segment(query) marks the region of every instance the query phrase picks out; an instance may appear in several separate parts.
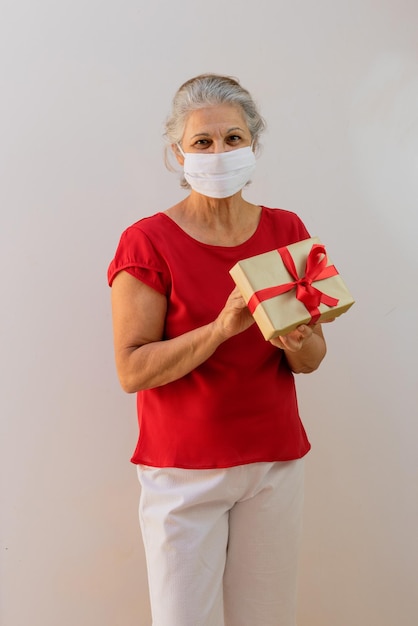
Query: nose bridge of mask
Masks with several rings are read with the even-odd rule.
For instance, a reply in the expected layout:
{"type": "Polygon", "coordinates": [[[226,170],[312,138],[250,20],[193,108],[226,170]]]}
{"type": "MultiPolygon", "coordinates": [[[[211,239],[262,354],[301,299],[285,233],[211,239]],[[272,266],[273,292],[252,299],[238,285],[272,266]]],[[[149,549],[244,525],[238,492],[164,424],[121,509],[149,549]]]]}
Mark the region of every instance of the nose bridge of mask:
{"type": "MultiPolygon", "coordinates": [[[[183,157],[186,157],[186,153],[184,152],[180,143],[181,142],[178,142],[175,144],[177,148],[180,152],[183,157]]],[[[254,142],[256,140],[252,139],[250,147],[253,152],[254,142]]],[[[189,153],[187,154],[191,154],[193,153],[189,153]]],[[[211,154],[213,154],[212,152],[211,154]]]]}

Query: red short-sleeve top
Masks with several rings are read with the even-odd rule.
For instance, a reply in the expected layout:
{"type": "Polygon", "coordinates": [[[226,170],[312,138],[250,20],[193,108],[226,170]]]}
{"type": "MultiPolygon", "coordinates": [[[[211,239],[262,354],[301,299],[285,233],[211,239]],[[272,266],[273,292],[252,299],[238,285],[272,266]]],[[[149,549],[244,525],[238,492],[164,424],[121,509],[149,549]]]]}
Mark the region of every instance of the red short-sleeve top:
{"type": "MultiPolygon", "coordinates": [[[[139,436],[137,445],[131,460],[136,464],[200,469],[222,467],[265,461],[285,461],[302,457],[309,451],[310,445],[299,416],[293,375],[282,352],[266,341],[255,324],[244,332],[225,341],[207,361],[180,379],[159,387],[137,393],[139,436]]],[[[213,321],[219,313],[234,286],[229,270],[239,260],[305,239],[310,235],[296,214],[284,210],[262,207],[260,221],[256,231],[248,240],[237,246],[227,247],[204,244],[192,238],[164,213],[145,218],[132,225],[122,234],[115,256],[108,269],[108,279],[110,286],[117,272],[124,270],[167,297],[168,306],[163,340],[167,340],[213,321]]]]}

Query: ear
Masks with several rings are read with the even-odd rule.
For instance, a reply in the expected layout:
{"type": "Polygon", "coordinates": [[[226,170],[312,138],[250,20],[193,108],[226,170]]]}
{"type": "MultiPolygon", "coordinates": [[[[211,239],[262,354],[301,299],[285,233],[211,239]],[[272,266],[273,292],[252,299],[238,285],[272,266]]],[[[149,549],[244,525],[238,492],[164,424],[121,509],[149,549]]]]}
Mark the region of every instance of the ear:
{"type": "Polygon", "coordinates": [[[184,162],[184,158],[176,144],[171,144],[171,148],[175,156],[178,163],[182,166],[183,166],[184,162]]]}

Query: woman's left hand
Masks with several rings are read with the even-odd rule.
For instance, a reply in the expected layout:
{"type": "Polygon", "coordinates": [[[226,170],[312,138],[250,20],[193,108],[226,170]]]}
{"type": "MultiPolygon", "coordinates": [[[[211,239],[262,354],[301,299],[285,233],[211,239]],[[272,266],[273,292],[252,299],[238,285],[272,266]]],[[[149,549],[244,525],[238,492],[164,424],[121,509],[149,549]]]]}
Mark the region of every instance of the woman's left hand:
{"type": "Polygon", "coordinates": [[[284,336],[279,336],[272,339],[270,341],[274,346],[292,352],[298,352],[304,345],[307,342],[312,338],[313,332],[313,327],[306,325],[300,325],[294,330],[284,336]]]}
{"type": "Polygon", "coordinates": [[[293,331],[284,336],[279,336],[270,340],[271,344],[285,351],[285,356],[289,365],[291,370],[295,373],[309,373],[317,369],[326,353],[326,346],[324,337],[322,331],[321,324],[307,325],[304,324],[299,326],[293,331]]]}

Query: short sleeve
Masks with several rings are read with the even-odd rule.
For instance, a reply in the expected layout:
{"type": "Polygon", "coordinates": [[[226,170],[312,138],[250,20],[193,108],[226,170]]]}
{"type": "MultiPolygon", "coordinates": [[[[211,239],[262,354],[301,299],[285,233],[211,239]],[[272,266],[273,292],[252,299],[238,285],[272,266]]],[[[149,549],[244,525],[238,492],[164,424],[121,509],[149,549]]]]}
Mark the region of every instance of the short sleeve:
{"type": "Polygon", "coordinates": [[[302,240],[310,238],[311,236],[309,232],[304,224],[301,219],[297,216],[296,215],[297,219],[299,232],[298,237],[299,235],[299,240],[302,240]]]}
{"type": "Polygon", "coordinates": [[[170,274],[166,263],[147,236],[140,228],[134,225],[125,230],[121,237],[114,257],[109,266],[107,275],[109,286],[111,286],[116,275],[122,270],[126,271],[155,290],[164,295],[168,294],[170,286],[170,274]]]}

